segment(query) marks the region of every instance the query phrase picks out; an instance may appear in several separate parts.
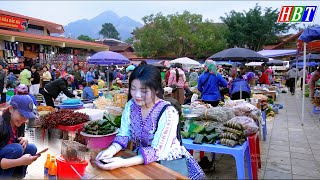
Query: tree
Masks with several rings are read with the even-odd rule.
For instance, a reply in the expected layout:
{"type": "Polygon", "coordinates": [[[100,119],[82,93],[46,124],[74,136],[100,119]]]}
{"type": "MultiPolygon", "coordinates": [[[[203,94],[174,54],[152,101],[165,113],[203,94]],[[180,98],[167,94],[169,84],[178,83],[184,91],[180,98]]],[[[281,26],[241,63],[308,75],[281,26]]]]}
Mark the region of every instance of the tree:
{"type": "Polygon", "coordinates": [[[80,35],[80,37],[79,35],[77,39],[80,40],[90,42],[92,42],[96,40],[86,35],[80,35]]]}
{"type": "Polygon", "coordinates": [[[246,47],[256,51],[261,50],[264,45],[278,41],[279,41],[278,35],[280,35],[288,32],[291,28],[295,28],[296,24],[284,23],[277,23],[277,20],[279,13],[278,9],[273,9],[269,7],[265,8],[264,13],[262,12],[261,7],[256,4],[254,8],[249,10],[248,12],[238,12],[232,11],[224,17],[220,17],[222,21],[226,24],[229,30],[229,34],[227,38],[230,47],[246,47]]]}
{"type": "Polygon", "coordinates": [[[144,57],[155,57],[155,58],[163,56],[177,57],[190,56],[198,58],[205,58],[213,54],[218,51],[222,50],[227,46],[225,36],[227,32],[227,28],[218,28],[217,25],[207,20],[203,22],[202,15],[196,14],[192,14],[186,11],[181,14],[172,14],[164,16],[160,13],[155,15],[153,14],[143,17],[144,27],[135,30],[134,33],[135,39],[134,46],[138,54],[144,57]]]}
{"type": "Polygon", "coordinates": [[[103,36],[105,38],[111,38],[118,39],[118,40],[120,39],[119,34],[119,33],[116,29],[112,23],[106,23],[102,25],[102,29],[99,32],[99,34],[103,36]]]}
{"type": "Polygon", "coordinates": [[[129,37],[129,38],[125,40],[126,43],[132,45],[134,41],[134,38],[133,37],[129,37]]]}

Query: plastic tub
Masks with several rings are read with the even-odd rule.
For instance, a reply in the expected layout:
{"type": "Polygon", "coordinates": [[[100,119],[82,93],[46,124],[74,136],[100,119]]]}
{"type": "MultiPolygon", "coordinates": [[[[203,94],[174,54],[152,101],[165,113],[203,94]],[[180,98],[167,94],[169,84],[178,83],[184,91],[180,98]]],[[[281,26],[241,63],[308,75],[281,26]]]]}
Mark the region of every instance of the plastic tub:
{"type": "Polygon", "coordinates": [[[80,179],[80,178],[77,174],[77,173],[72,169],[71,164],[81,176],[84,176],[86,168],[88,164],[88,163],[85,159],[85,161],[80,163],[68,162],[61,156],[60,156],[56,158],[57,166],[57,178],[62,179],[80,179]]]}
{"type": "Polygon", "coordinates": [[[116,134],[119,132],[117,131],[111,134],[105,135],[93,135],[82,132],[80,134],[86,138],[87,142],[87,147],[89,148],[96,149],[100,149],[109,147],[112,142],[116,136],[116,134]]]}

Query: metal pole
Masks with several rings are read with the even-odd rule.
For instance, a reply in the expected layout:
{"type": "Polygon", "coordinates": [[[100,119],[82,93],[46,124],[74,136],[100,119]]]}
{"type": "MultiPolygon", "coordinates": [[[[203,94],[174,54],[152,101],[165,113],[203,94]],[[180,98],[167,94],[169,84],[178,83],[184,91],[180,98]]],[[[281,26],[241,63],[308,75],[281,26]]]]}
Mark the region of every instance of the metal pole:
{"type": "Polygon", "coordinates": [[[306,42],[304,42],[304,56],[303,71],[303,78],[302,76],[303,80],[302,82],[303,84],[302,100],[302,111],[301,122],[302,124],[301,123],[302,127],[304,125],[303,121],[304,123],[304,114],[305,98],[305,82],[304,82],[306,71],[305,72],[306,64],[306,42]]]}
{"type": "Polygon", "coordinates": [[[108,91],[112,90],[110,88],[109,82],[110,84],[109,79],[109,68],[108,66],[107,73],[107,79],[108,89],[107,87],[108,91]]]}
{"type": "Polygon", "coordinates": [[[298,74],[298,55],[296,58],[296,73],[295,80],[294,84],[295,82],[294,87],[294,92],[295,94],[295,90],[297,89],[297,80],[298,76],[297,78],[298,74]]]}

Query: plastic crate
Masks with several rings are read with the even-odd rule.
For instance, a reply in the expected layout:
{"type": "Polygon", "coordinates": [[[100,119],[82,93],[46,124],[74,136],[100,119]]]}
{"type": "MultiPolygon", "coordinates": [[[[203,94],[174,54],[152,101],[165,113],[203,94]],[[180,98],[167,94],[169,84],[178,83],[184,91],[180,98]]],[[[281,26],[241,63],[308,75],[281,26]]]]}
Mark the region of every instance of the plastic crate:
{"type": "Polygon", "coordinates": [[[27,137],[29,142],[38,145],[42,146],[47,145],[48,141],[48,132],[46,131],[44,135],[44,140],[42,137],[42,129],[40,128],[27,128],[25,132],[25,136],[27,137]]]}

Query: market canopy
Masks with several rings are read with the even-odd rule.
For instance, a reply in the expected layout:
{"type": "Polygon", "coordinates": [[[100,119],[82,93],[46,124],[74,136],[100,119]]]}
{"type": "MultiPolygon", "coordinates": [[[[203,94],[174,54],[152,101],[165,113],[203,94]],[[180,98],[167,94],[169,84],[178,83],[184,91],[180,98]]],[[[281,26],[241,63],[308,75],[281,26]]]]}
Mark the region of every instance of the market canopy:
{"type": "Polygon", "coordinates": [[[278,57],[282,56],[295,55],[297,54],[297,50],[288,49],[285,49],[281,50],[263,50],[256,52],[258,53],[265,57],[269,57],[267,58],[274,57],[278,57]]]}
{"type": "Polygon", "coordinates": [[[307,28],[307,29],[303,31],[303,32],[298,39],[297,48],[299,51],[303,51],[303,42],[305,42],[307,43],[306,50],[309,52],[320,52],[320,26],[316,26],[316,27],[307,28]]]}
{"type": "Polygon", "coordinates": [[[173,64],[178,63],[182,64],[183,68],[195,68],[200,66],[201,64],[197,61],[194,60],[187,57],[181,57],[183,58],[178,58],[169,62],[170,64],[171,65],[175,65],[173,64]]]}
{"type": "Polygon", "coordinates": [[[244,48],[231,48],[219,52],[209,57],[208,59],[211,59],[217,61],[238,61],[244,62],[261,61],[267,61],[268,59],[260,54],[252,50],[244,48]]]}
{"type": "Polygon", "coordinates": [[[89,59],[88,63],[90,64],[107,65],[127,64],[130,63],[130,60],[124,56],[122,54],[110,51],[102,51],[95,54],[91,57],[89,59]]]}

